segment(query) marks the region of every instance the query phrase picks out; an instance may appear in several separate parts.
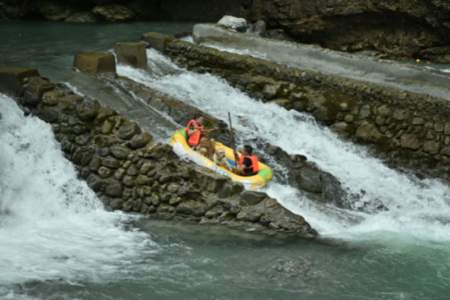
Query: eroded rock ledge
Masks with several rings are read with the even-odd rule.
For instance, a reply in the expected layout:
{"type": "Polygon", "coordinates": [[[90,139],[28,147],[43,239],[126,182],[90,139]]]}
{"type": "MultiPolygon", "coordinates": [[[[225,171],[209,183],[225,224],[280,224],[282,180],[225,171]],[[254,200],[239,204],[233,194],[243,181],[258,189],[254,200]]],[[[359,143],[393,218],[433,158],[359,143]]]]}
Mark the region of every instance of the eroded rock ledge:
{"type": "Polygon", "coordinates": [[[179,159],[172,151],[170,146],[155,143],[149,133],[143,131],[134,123],[109,108],[100,106],[97,102],[87,100],[61,86],[52,83],[40,76],[36,70],[9,68],[0,70],[0,84],[0,92],[14,95],[24,110],[37,116],[50,124],[67,158],[73,162],[80,175],[97,194],[107,207],[167,219],[179,219],[205,224],[221,224],[242,229],[272,234],[276,233],[293,234],[306,238],[315,238],[318,234],[301,216],[291,213],[265,194],[258,192],[244,191],[242,185],[231,182],[229,179],[199,168],[179,159]]]}
{"type": "Polygon", "coordinates": [[[375,50],[391,56],[422,57],[445,63],[450,63],[449,47],[450,43],[450,2],[446,0],[398,0],[394,1],[384,0],[319,0],[315,1],[305,0],[253,0],[245,10],[244,15],[255,21],[261,19],[265,20],[271,28],[280,28],[297,41],[317,44],[329,48],[346,51],[375,50]]]}
{"type": "Polygon", "coordinates": [[[229,53],[189,43],[159,34],[148,33],[143,36],[144,40],[173,59],[179,64],[197,72],[209,72],[225,78],[235,86],[255,97],[267,102],[274,102],[286,108],[310,113],[318,120],[342,136],[362,144],[371,145],[376,155],[384,159],[393,167],[405,168],[419,175],[450,179],[450,103],[446,100],[353,80],[287,67],[261,59],[229,53]]]}

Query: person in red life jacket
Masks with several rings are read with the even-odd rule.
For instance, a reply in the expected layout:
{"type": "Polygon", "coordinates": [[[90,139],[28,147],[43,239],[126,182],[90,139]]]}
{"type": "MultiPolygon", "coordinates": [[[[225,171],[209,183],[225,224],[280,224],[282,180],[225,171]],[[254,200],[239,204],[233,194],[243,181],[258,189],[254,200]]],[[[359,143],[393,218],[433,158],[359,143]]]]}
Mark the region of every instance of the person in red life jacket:
{"type": "Polygon", "coordinates": [[[255,154],[254,156],[253,154],[253,150],[251,146],[249,145],[245,145],[243,149],[242,154],[238,157],[239,159],[237,163],[237,167],[239,174],[243,175],[244,176],[252,176],[257,174],[259,170],[259,164],[258,159],[255,154]]]}
{"type": "Polygon", "coordinates": [[[189,145],[193,148],[197,147],[200,143],[202,137],[204,133],[204,128],[203,124],[204,118],[201,116],[191,120],[187,123],[186,130],[185,128],[188,137],[187,140],[189,145]]]}

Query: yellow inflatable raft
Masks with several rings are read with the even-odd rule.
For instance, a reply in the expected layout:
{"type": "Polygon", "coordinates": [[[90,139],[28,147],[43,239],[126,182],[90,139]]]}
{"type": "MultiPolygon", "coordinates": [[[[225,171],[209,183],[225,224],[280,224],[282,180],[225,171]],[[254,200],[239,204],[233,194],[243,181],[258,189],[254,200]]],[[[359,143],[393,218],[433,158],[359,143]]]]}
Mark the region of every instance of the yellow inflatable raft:
{"type": "MultiPolygon", "coordinates": [[[[263,163],[259,162],[260,171],[255,176],[240,176],[216,164],[211,160],[192,149],[187,142],[187,135],[184,129],[178,129],[171,138],[171,144],[174,151],[179,157],[188,159],[199,165],[210,169],[220,174],[230,177],[233,181],[243,183],[248,189],[256,189],[264,187],[273,177],[272,169],[263,163]]],[[[226,157],[231,165],[235,165],[233,150],[219,142],[214,141],[213,144],[216,151],[220,150],[224,151],[226,157]]]]}

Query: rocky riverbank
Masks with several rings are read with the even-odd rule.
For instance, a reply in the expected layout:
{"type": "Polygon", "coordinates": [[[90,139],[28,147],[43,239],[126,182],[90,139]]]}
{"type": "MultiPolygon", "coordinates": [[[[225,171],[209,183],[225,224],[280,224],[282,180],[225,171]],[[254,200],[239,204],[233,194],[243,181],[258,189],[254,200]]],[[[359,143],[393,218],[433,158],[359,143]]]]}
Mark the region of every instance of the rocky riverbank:
{"type": "Polygon", "coordinates": [[[342,136],[355,142],[371,145],[377,155],[393,166],[399,168],[406,168],[420,175],[440,177],[448,180],[450,168],[450,125],[448,121],[450,114],[450,106],[446,100],[366,83],[294,68],[290,68],[261,59],[223,52],[213,49],[189,43],[159,34],[146,34],[142,38],[151,45],[171,57],[179,64],[199,72],[210,72],[223,77],[240,89],[263,101],[276,103],[286,108],[310,113],[318,120],[342,136]]]}
{"type": "Polygon", "coordinates": [[[9,68],[1,68],[0,73],[0,91],[14,96],[26,112],[37,116],[50,124],[67,158],[73,162],[79,174],[97,194],[107,207],[167,219],[179,219],[204,224],[220,224],[252,231],[268,233],[287,233],[308,238],[315,238],[318,234],[303,218],[290,212],[279,205],[276,200],[269,197],[264,193],[244,191],[242,185],[233,183],[228,179],[195,166],[179,159],[172,151],[170,146],[155,143],[150,133],[142,131],[136,124],[108,108],[100,106],[97,102],[84,99],[66,88],[50,82],[33,69],[9,68]]]}

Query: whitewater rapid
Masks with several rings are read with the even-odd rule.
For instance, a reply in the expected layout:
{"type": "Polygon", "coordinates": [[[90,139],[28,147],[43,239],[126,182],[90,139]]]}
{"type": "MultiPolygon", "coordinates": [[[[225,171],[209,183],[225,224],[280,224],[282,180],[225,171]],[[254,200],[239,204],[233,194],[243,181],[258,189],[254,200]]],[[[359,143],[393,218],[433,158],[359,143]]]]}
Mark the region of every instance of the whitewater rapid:
{"type": "Polygon", "coordinates": [[[243,142],[259,137],[272,144],[280,147],[290,154],[304,154],[322,169],[336,176],[348,192],[361,196],[354,200],[353,207],[358,208],[368,203],[381,202],[389,210],[373,214],[351,211],[343,211],[319,205],[302,196],[300,192],[290,186],[274,182],[265,190],[291,210],[304,216],[324,236],[358,239],[375,238],[389,234],[405,236],[414,239],[440,241],[450,241],[450,190],[448,186],[436,180],[420,180],[388,168],[379,160],[369,156],[365,148],[342,141],[332,132],[316,123],[310,116],[294,111],[289,111],[274,104],[263,103],[230,86],[225,80],[209,74],[199,74],[181,69],[155,50],[149,50],[150,67],[159,66],[156,74],[135,69],[125,66],[118,66],[119,74],[187,102],[220,119],[227,121],[227,112],[232,112],[235,127],[243,142]],[[161,74],[161,70],[168,70],[165,75],[161,74]],[[356,223],[354,218],[363,220],[356,223]]]}
{"type": "Polygon", "coordinates": [[[152,241],[148,235],[128,228],[127,224],[135,218],[122,213],[105,211],[100,201],[84,182],[78,179],[75,170],[69,161],[65,159],[59,145],[55,139],[49,125],[35,117],[25,117],[23,113],[11,98],[0,94],[0,299],[5,286],[14,285],[37,280],[42,281],[55,280],[69,282],[76,280],[87,280],[91,282],[110,281],[119,276],[123,279],[130,271],[130,267],[139,268],[138,260],[146,253],[159,251],[158,245],[152,241]]]}

